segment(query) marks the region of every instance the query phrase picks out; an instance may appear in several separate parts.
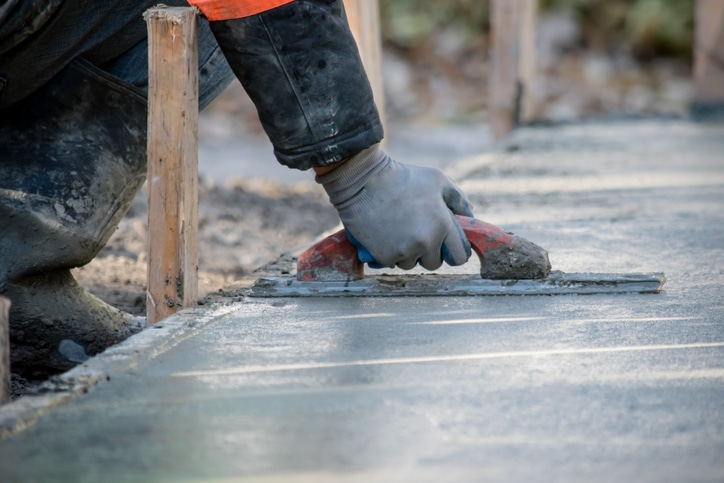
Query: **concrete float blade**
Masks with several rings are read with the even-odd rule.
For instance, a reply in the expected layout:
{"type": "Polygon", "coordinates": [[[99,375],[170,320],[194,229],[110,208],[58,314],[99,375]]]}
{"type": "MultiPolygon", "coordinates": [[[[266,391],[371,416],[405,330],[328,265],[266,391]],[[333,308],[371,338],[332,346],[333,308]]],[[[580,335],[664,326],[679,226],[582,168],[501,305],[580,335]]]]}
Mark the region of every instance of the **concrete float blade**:
{"type": "Polygon", "coordinates": [[[479,275],[383,275],[371,276],[355,281],[299,281],[292,276],[263,277],[257,280],[253,286],[249,295],[253,297],[391,297],[414,296],[475,296],[597,294],[628,293],[660,293],[666,280],[665,273],[566,273],[559,271],[553,271],[545,278],[533,280],[497,280],[481,279],[479,275]]]}

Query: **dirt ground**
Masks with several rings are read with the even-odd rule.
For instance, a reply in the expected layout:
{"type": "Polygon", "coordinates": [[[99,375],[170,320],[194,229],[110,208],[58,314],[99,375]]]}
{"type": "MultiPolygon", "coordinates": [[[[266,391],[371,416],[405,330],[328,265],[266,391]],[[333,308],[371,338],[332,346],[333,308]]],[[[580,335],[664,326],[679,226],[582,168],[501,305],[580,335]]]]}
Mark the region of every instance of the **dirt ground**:
{"type": "MultiPolygon", "coordinates": [[[[220,289],[288,251],[302,248],[338,224],[339,220],[322,189],[312,184],[276,185],[266,182],[250,182],[240,178],[224,186],[200,185],[199,196],[199,294],[201,298],[220,289]]],[[[73,271],[79,283],[92,293],[112,305],[135,315],[145,316],[147,217],[146,192],[144,188],[137,196],[131,209],[108,244],[90,264],[73,271]]]]}

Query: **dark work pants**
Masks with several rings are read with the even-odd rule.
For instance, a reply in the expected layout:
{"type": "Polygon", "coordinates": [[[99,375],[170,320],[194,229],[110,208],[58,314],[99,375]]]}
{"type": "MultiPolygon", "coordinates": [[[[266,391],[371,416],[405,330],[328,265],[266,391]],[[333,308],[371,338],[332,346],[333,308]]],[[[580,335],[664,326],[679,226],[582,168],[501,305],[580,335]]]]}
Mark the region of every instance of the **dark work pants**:
{"type": "MultiPolygon", "coordinates": [[[[101,2],[89,2],[85,0],[17,0],[18,4],[4,15],[0,14],[0,109],[18,102],[55,78],[65,67],[79,57],[117,78],[118,83],[145,94],[148,83],[148,51],[146,23],[142,17],[144,11],[159,3],[154,0],[105,0],[101,2]],[[22,25],[34,26],[22,29],[22,25]]],[[[199,88],[200,108],[206,107],[233,79],[233,75],[205,19],[199,19],[199,88]]],[[[168,0],[163,3],[173,6],[188,6],[184,0],[168,0]]]]}

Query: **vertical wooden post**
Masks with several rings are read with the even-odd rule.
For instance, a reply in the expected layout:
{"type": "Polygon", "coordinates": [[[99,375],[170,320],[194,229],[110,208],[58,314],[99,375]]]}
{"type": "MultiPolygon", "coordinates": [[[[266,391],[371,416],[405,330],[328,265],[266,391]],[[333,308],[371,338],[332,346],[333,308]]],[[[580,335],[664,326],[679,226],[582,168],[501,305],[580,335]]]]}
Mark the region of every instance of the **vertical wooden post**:
{"type": "Polygon", "coordinates": [[[494,140],[498,140],[510,133],[521,120],[530,120],[533,111],[532,98],[528,94],[535,71],[535,24],[537,9],[537,0],[491,0],[491,60],[490,97],[489,108],[491,129],[494,140]]]}
{"type": "Polygon", "coordinates": [[[195,8],[156,7],[144,13],[148,28],[149,56],[148,169],[148,226],[147,323],[152,324],[176,312],[179,308],[195,304],[197,300],[198,237],[198,77],[197,12],[195,8]]]}
{"type": "Polygon", "coordinates": [[[344,0],[345,9],[350,28],[357,43],[364,66],[371,84],[375,100],[383,125],[386,125],[385,102],[382,69],[382,55],[379,4],[377,0],[344,0]]]}
{"type": "Polygon", "coordinates": [[[536,26],[538,7],[538,0],[523,0],[521,7],[519,29],[519,40],[520,44],[518,69],[519,67],[519,81],[522,87],[521,92],[519,117],[520,121],[525,122],[533,120],[535,107],[534,98],[532,94],[532,88],[536,73],[536,26]]]}
{"type": "Polygon", "coordinates": [[[720,0],[696,0],[695,23],[694,79],[695,89],[694,109],[704,114],[711,108],[724,110],[724,2],[720,0]]]}
{"type": "Polygon", "coordinates": [[[0,297],[0,406],[9,400],[11,393],[10,351],[9,334],[9,317],[10,301],[4,297],[0,297]]]}

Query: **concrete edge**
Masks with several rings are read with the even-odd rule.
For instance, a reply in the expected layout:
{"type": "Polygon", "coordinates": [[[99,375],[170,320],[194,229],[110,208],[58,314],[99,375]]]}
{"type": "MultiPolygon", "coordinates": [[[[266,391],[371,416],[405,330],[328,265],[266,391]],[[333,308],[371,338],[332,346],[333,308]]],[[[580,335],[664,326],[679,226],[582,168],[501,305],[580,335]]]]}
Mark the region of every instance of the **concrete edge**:
{"type": "Polygon", "coordinates": [[[194,334],[213,321],[233,311],[234,307],[227,304],[216,304],[212,306],[195,306],[181,311],[111,347],[80,365],[43,383],[39,388],[38,394],[28,395],[0,406],[0,442],[27,429],[53,408],[65,403],[78,395],[85,394],[93,387],[110,380],[112,375],[129,370],[160,355],[194,334]]]}

